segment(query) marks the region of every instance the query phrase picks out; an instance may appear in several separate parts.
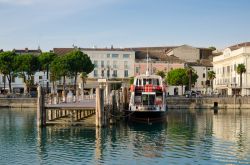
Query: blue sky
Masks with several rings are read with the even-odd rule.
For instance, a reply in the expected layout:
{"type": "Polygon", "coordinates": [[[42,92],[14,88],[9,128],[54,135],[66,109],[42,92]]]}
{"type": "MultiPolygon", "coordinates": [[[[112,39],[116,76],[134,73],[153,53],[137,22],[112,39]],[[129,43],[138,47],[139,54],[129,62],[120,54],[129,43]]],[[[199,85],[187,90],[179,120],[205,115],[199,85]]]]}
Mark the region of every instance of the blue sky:
{"type": "Polygon", "coordinates": [[[158,46],[169,46],[186,44],[197,47],[205,47],[214,46],[221,49],[236,43],[250,41],[250,9],[250,0],[0,0],[0,49],[8,50],[17,49],[22,49],[26,47],[30,49],[35,49],[40,45],[41,49],[45,51],[58,47],[72,47],[73,44],[79,47],[110,47],[110,45],[117,47],[158,46]]]}

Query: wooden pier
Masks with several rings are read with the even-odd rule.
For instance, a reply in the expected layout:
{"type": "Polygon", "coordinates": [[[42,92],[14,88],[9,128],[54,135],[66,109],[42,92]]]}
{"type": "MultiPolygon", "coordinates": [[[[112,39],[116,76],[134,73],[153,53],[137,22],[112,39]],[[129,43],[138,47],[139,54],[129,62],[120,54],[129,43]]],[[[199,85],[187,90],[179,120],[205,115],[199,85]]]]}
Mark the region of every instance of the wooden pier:
{"type": "MultiPolygon", "coordinates": [[[[127,89],[123,88],[122,92],[113,92],[110,97],[111,99],[109,105],[105,104],[106,100],[104,92],[104,88],[100,87],[96,88],[96,97],[93,99],[88,99],[79,101],[63,103],[55,104],[45,104],[45,96],[41,86],[38,86],[37,111],[37,127],[41,127],[53,124],[64,124],[77,125],[84,124],[84,120],[89,117],[95,114],[96,120],[93,121],[97,127],[104,127],[111,123],[111,124],[115,123],[114,114],[118,114],[116,118],[122,113],[121,109],[124,108],[127,103],[127,89]]],[[[58,100],[58,98],[55,99],[58,100]]]]}

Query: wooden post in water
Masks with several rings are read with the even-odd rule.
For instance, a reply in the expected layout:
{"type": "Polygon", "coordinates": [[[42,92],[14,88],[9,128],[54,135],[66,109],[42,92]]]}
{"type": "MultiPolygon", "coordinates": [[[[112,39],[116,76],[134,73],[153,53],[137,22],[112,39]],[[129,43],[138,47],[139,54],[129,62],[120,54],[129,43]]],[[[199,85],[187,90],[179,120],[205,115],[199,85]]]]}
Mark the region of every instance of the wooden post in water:
{"type": "Polygon", "coordinates": [[[128,92],[126,87],[124,87],[122,88],[123,98],[123,102],[122,100],[123,104],[123,109],[124,111],[127,107],[128,101],[127,103],[128,99],[128,92]]]}
{"type": "Polygon", "coordinates": [[[104,113],[104,89],[100,88],[96,88],[96,125],[97,127],[101,127],[105,126],[105,123],[104,118],[105,120],[104,113]]]}
{"type": "Polygon", "coordinates": [[[45,106],[44,95],[42,87],[39,85],[37,88],[38,95],[37,100],[37,126],[40,127],[45,126],[46,124],[46,113],[45,106]]]}

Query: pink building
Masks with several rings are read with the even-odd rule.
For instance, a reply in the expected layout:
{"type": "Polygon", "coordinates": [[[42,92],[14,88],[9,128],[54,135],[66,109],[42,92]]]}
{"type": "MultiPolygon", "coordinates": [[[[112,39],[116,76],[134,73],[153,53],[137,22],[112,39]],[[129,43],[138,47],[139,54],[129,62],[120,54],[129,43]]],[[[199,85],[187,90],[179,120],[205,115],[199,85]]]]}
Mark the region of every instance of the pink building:
{"type": "MultiPolygon", "coordinates": [[[[153,61],[148,63],[149,68],[149,72],[153,74],[157,73],[157,71],[161,71],[168,72],[174,69],[180,68],[184,68],[184,63],[171,63],[167,61],[153,61]]],[[[134,70],[135,76],[141,74],[145,74],[146,72],[147,66],[147,62],[145,61],[137,61],[135,64],[135,72],[134,70]]]]}

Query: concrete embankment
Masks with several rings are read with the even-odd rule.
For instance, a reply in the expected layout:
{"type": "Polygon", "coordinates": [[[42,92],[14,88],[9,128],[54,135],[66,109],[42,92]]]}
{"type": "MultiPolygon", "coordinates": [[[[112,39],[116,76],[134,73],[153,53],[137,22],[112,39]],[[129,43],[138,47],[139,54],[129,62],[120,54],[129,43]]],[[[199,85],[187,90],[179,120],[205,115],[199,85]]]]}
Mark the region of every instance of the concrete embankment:
{"type": "Polygon", "coordinates": [[[231,97],[218,97],[198,98],[194,98],[174,97],[168,97],[167,100],[167,104],[169,109],[210,109],[214,108],[214,103],[217,102],[218,104],[218,109],[235,109],[233,108],[240,109],[250,109],[250,97],[235,97],[237,98],[231,97]]]}
{"type": "Polygon", "coordinates": [[[0,107],[6,107],[21,108],[36,108],[37,106],[37,98],[0,98],[0,107]]]}
{"type": "MultiPolygon", "coordinates": [[[[238,98],[230,97],[217,97],[211,98],[213,97],[205,98],[194,98],[174,97],[169,97],[165,100],[167,100],[167,104],[169,109],[211,109],[214,107],[214,103],[217,102],[218,104],[218,108],[221,109],[231,109],[235,108],[240,109],[250,109],[250,97],[236,97],[238,98]]],[[[0,107],[5,107],[24,108],[36,108],[37,106],[37,98],[0,98],[0,107]]]]}

